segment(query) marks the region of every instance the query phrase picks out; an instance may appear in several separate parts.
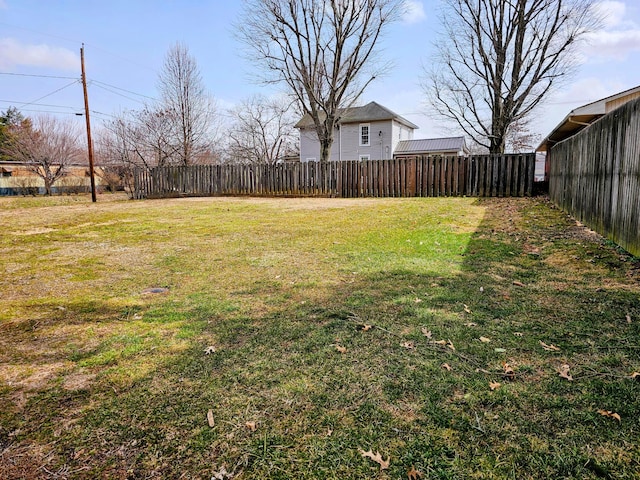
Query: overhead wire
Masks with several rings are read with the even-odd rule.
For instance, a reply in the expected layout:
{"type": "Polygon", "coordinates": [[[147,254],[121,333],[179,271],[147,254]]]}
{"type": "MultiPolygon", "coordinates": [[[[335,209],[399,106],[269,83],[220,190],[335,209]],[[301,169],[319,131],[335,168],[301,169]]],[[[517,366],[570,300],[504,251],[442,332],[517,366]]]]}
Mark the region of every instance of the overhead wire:
{"type": "MultiPolygon", "coordinates": [[[[30,105],[47,107],[58,108],[66,108],[74,110],[80,110],[79,106],[78,108],[65,105],[41,104],[43,103],[31,103],[30,105]]],[[[0,102],[4,103],[15,104],[20,104],[21,102],[13,100],[12,101],[6,100],[0,100],[0,102]]]]}
{"type": "Polygon", "coordinates": [[[35,112],[44,113],[61,114],[70,115],[81,116],[84,114],[79,112],[59,111],[48,110],[36,109],[20,109],[20,112],[35,112]]]}
{"type": "Polygon", "coordinates": [[[26,106],[34,104],[39,101],[63,90],[75,84],[80,83],[80,80],[75,80],[75,81],[68,84],[45,95],[34,100],[30,102],[21,103],[20,105],[22,106],[26,106]]]}
{"type": "Polygon", "coordinates": [[[138,96],[152,100],[158,100],[154,98],[146,95],[141,94],[119,87],[103,82],[97,80],[91,79],[89,79],[90,82],[97,85],[100,85],[108,87],[129,93],[130,94],[138,96]]]}
{"type": "Polygon", "coordinates": [[[50,75],[32,74],[28,74],[9,72],[0,72],[0,75],[15,76],[27,77],[44,78],[61,79],[76,80],[79,78],[77,77],[58,76],[50,75]]]}
{"type": "Polygon", "coordinates": [[[138,99],[127,96],[111,89],[104,86],[98,84],[91,80],[90,84],[116,95],[120,96],[129,100],[143,104],[146,103],[142,100],[138,99]]]}

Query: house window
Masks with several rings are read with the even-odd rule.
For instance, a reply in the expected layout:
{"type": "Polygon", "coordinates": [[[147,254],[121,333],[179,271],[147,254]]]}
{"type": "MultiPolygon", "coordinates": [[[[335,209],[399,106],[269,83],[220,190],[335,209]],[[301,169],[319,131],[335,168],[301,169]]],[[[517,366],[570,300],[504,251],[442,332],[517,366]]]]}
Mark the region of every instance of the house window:
{"type": "Polygon", "coordinates": [[[7,170],[2,170],[1,173],[2,177],[10,177],[12,176],[12,172],[7,170]]]}
{"type": "Polygon", "coordinates": [[[369,161],[370,159],[370,155],[366,154],[368,155],[360,155],[359,158],[360,161],[369,161]]]}
{"type": "Polygon", "coordinates": [[[360,146],[370,146],[370,124],[361,124],[360,127],[360,146]]]}
{"type": "Polygon", "coordinates": [[[314,162],[316,161],[316,157],[307,157],[306,160],[306,162],[314,162]]]}

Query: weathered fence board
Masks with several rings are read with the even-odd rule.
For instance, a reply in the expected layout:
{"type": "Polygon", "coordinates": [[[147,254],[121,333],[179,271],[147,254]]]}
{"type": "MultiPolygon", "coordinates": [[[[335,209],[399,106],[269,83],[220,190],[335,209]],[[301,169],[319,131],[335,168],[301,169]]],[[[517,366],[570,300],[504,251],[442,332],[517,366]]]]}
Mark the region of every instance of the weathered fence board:
{"type": "Polygon", "coordinates": [[[446,157],[419,156],[379,161],[348,161],[320,163],[316,162],[270,165],[207,165],[155,167],[150,170],[137,169],[134,176],[135,198],[153,198],[179,196],[209,196],[232,195],[278,196],[387,197],[488,196],[523,196],[532,194],[535,159],[533,154],[496,156],[446,157]]]}
{"type": "Polygon", "coordinates": [[[640,256],[640,100],[635,100],[624,105],[605,116],[576,135],[552,147],[549,156],[550,166],[549,189],[551,200],[572,216],[596,231],[612,240],[636,256],[640,256]]]}

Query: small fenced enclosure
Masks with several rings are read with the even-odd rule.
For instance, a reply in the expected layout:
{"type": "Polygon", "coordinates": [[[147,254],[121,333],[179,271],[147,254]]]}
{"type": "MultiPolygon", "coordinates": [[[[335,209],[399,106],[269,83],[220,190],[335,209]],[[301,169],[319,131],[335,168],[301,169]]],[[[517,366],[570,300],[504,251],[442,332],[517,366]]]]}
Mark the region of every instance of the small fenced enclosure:
{"type": "Polygon", "coordinates": [[[212,196],[235,195],[266,196],[314,196],[351,198],[356,197],[517,196],[532,195],[535,164],[535,154],[514,154],[459,157],[438,157],[425,156],[377,161],[355,161],[290,163],[271,165],[205,165],[156,167],[149,170],[137,169],[134,174],[134,199],[185,196],[212,196]]]}
{"type": "Polygon", "coordinates": [[[635,100],[624,105],[605,116],[576,135],[551,148],[549,191],[551,200],[566,212],[635,255],[640,257],[640,100],[635,100]]]}

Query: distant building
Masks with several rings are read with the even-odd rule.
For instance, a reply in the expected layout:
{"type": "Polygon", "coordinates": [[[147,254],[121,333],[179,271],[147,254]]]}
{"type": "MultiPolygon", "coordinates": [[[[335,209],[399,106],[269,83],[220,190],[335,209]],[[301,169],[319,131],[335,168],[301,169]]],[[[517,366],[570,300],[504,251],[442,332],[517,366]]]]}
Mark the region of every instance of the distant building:
{"type": "Polygon", "coordinates": [[[464,156],[470,153],[463,135],[456,137],[449,137],[428,139],[406,140],[399,142],[393,155],[394,158],[398,158],[421,155],[460,156],[464,156]]]}
{"type": "MultiPolygon", "coordinates": [[[[416,125],[390,110],[375,102],[371,102],[363,107],[352,107],[338,110],[338,117],[330,159],[331,161],[350,160],[378,160],[391,159],[399,141],[412,139],[416,125]]],[[[319,161],[321,148],[312,118],[307,114],[294,126],[300,130],[300,158],[302,162],[309,161],[319,161]]]]}
{"type": "Polygon", "coordinates": [[[635,87],[599,100],[582,106],[570,111],[567,115],[554,129],[551,133],[547,135],[537,148],[537,152],[546,152],[545,176],[548,180],[549,164],[552,159],[550,153],[552,147],[556,144],[573,136],[605,115],[628,102],[635,99],[640,98],[640,86],[635,87]]]}
{"type": "MultiPolygon", "coordinates": [[[[379,160],[418,155],[469,155],[464,137],[457,137],[413,140],[414,132],[418,127],[411,122],[376,102],[371,102],[364,106],[347,108],[338,110],[337,122],[329,161],[352,160],[379,160]]],[[[321,148],[312,118],[307,114],[294,126],[300,130],[300,162],[319,161],[321,148]]]]}

